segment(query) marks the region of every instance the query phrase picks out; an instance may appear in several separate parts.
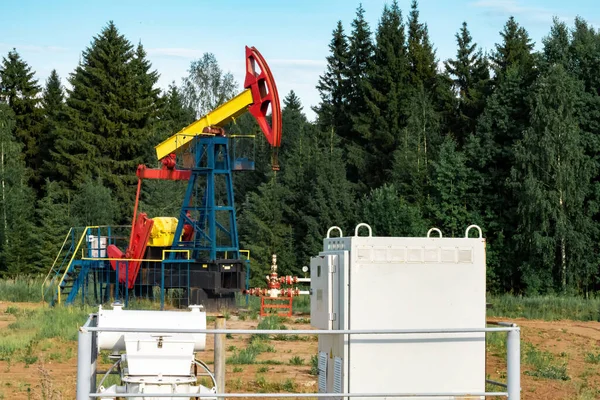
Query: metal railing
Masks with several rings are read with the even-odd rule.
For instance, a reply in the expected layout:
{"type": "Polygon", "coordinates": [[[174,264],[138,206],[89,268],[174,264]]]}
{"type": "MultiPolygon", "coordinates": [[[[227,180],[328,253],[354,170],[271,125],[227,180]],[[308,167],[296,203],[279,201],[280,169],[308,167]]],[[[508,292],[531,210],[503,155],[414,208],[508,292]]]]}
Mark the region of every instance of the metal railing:
{"type": "MultiPolygon", "coordinates": [[[[216,339],[218,335],[236,334],[249,335],[259,334],[270,335],[302,334],[309,335],[348,335],[437,334],[497,332],[507,332],[507,383],[503,383],[486,380],[486,383],[505,387],[507,391],[491,392],[467,392],[391,393],[247,393],[212,393],[204,395],[179,393],[163,394],[144,393],[141,397],[139,393],[119,393],[117,397],[127,398],[131,397],[166,398],[189,397],[230,398],[350,398],[358,397],[379,398],[383,397],[400,398],[444,397],[505,397],[511,400],[520,400],[520,327],[512,323],[494,322],[499,327],[471,328],[428,329],[344,330],[320,330],[316,329],[292,330],[246,329],[177,329],[102,328],[95,326],[96,317],[93,313],[84,326],[80,328],[79,335],[77,377],[77,400],[87,400],[95,398],[114,398],[115,394],[95,392],[96,380],[95,361],[97,357],[97,349],[95,345],[98,332],[146,333],[161,334],[181,333],[186,334],[214,334],[216,339]]],[[[215,360],[217,355],[215,351],[215,360]]]]}

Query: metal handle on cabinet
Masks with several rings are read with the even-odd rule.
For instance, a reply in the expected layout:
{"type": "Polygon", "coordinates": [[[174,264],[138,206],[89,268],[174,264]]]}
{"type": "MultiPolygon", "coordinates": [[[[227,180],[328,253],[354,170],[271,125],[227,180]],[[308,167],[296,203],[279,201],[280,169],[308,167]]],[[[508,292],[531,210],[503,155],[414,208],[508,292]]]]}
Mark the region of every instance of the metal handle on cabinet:
{"type": "Polygon", "coordinates": [[[372,237],[372,230],[370,226],[368,224],[364,223],[360,223],[356,226],[355,231],[355,237],[358,237],[358,232],[360,227],[364,226],[367,227],[369,234],[369,235],[367,236],[372,237]]]}

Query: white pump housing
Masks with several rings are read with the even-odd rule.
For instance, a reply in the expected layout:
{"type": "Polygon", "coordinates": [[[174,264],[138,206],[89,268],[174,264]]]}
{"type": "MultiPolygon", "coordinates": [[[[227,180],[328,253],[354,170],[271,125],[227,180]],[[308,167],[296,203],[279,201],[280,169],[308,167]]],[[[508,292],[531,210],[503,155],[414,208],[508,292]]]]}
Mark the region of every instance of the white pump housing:
{"type": "MultiPolygon", "coordinates": [[[[114,385],[108,388],[100,387],[99,391],[106,393],[115,393],[117,399],[119,393],[159,393],[164,394],[173,393],[208,394],[216,392],[216,386],[211,389],[196,384],[196,378],[191,372],[191,368],[195,361],[195,352],[205,350],[206,334],[129,332],[109,332],[99,331],[97,343],[98,350],[125,351],[121,356],[122,365],[127,365],[122,370],[121,379],[125,386],[114,385]]],[[[97,323],[98,328],[118,328],[148,330],[165,328],[170,329],[206,329],[206,315],[201,306],[190,306],[190,312],[169,311],[124,310],[121,304],[114,304],[112,310],[99,308],[97,323]]],[[[139,400],[154,400],[154,397],[143,396],[132,398],[139,400]]]]}

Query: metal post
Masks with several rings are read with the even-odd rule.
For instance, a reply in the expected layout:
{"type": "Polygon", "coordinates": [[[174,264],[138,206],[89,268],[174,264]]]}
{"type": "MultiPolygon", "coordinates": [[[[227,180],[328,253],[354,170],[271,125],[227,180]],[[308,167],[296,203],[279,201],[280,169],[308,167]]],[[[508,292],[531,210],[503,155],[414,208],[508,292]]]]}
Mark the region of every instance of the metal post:
{"type": "MultiPolygon", "coordinates": [[[[215,378],[217,382],[217,393],[225,393],[225,361],[226,363],[225,354],[225,334],[215,334],[214,343],[214,358],[215,374],[215,378]]],[[[224,316],[217,316],[215,323],[216,329],[226,329],[226,321],[224,316]]]]}
{"type": "Polygon", "coordinates": [[[88,331],[84,328],[80,328],[78,335],[78,349],[77,372],[76,397],[77,400],[89,400],[90,398],[89,394],[95,391],[95,382],[91,381],[94,376],[92,369],[92,335],[95,333],[88,331]]]}
{"type": "Polygon", "coordinates": [[[160,310],[164,310],[165,293],[164,280],[164,259],[161,263],[161,277],[160,296],[160,310]]]}
{"type": "Polygon", "coordinates": [[[517,326],[513,324],[516,329],[508,331],[507,340],[507,386],[508,398],[511,400],[520,400],[520,389],[521,391],[520,382],[520,330],[517,326]]]}

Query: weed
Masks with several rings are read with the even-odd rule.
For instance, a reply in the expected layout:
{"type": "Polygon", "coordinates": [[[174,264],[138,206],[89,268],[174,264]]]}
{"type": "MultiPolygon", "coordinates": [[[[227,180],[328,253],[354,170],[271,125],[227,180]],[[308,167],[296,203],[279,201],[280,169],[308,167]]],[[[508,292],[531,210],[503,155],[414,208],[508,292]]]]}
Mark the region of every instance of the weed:
{"type": "Polygon", "coordinates": [[[250,313],[250,319],[253,320],[257,320],[258,318],[258,314],[259,314],[257,310],[252,310],[250,313]]]}
{"type": "Polygon", "coordinates": [[[290,392],[295,392],[296,390],[296,385],[293,380],[289,379],[287,379],[283,382],[282,386],[282,389],[287,391],[290,392]]]}
{"type": "Polygon", "coordinates": [[[310,322],[310,318],[306,318],[300,317],[301,318],[297,318],[294,322],[296,324],[309,324],[310,322]]]}
{"type": "Polygon", "coordinates": [[[9,306],[5,311],[6,314],[15,315],[17,315],[19,311],[19,309],[17,307],[13,306],[9,306]]]}
{"type": "Polygon", "coordinates": [[[227,358],[226,362],[232,364],[253,364],[258,354],[255,350],[249,347],[240,351],[235,351],[233,355],[227,358]]]}
{"type": "Polygon", "coordinates": [[[525,362],[533,366],[533,370],[529,370],[524,372],[526,375],[549,379],[566,381],[570,379],[567,373],[567,368],[566,363],[558,364],[554,362],[554,357],[551,353],[539,350],[533,345],[529,343],[525,343],[524,349],[525,355],[525,362]]]}
{"type": "Polygon", "coordinates": [[[233,339],[234,337],[231,333],[227,333],[226,336],[227,339],[233,339]]]}
{"type": "Polygon", "coordinates": [[[229,351],[233,351],[237,350],[237,347],[233,345],[229,345],[231,346],[228,346],[226,350],[229,351]]]}
{"type": "Polygon", "coordinates": [[[300,366],[298,365],[303,365],[305,360],[302,358],[298,356],[293,356],[289,361],[290,364],[293,365],[300,366]]]}
{"type": "Polygon", "coordinates": [[[310,361],[310,365],[311,367],[310,374],[315,376],[318,375],[318,356],[316,355],[312,355],[310,361]]]}
{"type": "Polygon", "coordinates": [[[271,365],[283,365],[283,362],[278,360],[265,360],[257,362],[258,364],[271,365]]]}
{"type": "Polygon", "coordinates": [[[589,363],[595,364],[599,364],[600,362],[600,353],[595,354],[593,353],[587,353],[585,357],[585,361],[589,363]]]}
{"type": "Polygon", "coordinates": [[[240,316],[239,314],[238,318],[240,321],[245,321],[247,318],[246,313],[240,313],[240,316]]]}
{"type": "Polygon", "coordinates": [[[264,373],[268,372],[270,368],[266,366],[261,366],[263,367],[259,367],[257,371],[259,373],[264,373]]]}
{"type": "Polygon", "coordinates": [[[236,366],[233,368],[233,372],[235,373],[239,373],[243,372],[243,368],[238,366],[236,366]]]}
{"type": "Polygon", "coordinates": [[[227,381],[227,387],[231,388],[233,390],[239,390],[243,388],[242,382],[240,378],[238,378],[234,380],[227,381]]]}
{"type": "MultiPolygon", "coordinates": [[[[257,328],[259,330],[276,330],[280,328],[280,324],[281,322],[280,317],[276,316],[267,316],[262,320],[258,323],[257,328]]],[[[256,334],[251,336],[251,342],[254,342],[256,340],[269,340],[269,335],[265,334],[256,334]]]]}
{"type": "Polygon", "coordinates": [[[38,371],[40,379],[40,383],[41,395],[43,400],[52,400],[56,399],[58,400],[62,398],[62,395],[60,391],[54,387],[53,382],[48,372],[41,363],[38,366],[38,371]]]}

